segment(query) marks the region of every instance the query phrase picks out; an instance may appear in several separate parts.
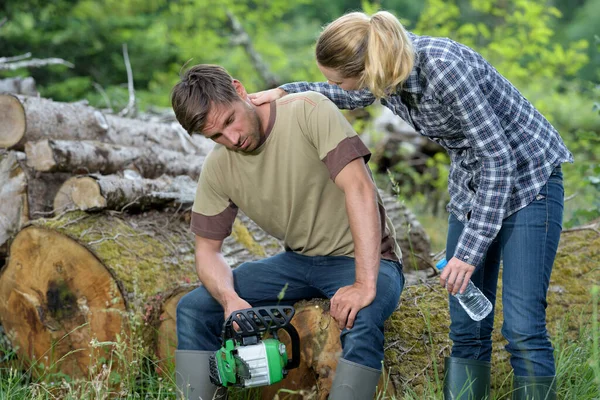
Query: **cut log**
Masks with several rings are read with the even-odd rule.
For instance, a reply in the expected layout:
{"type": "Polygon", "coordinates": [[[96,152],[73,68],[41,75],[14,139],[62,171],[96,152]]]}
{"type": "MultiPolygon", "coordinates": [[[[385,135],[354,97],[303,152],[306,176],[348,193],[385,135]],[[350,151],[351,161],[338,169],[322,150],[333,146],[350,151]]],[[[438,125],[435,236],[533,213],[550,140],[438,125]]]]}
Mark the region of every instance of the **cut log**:
{"type": "Polygon", "coordinates": [[[35,142],[29,142],[25,144],[25,150],[28,166],[38,171],[49,172],[98,173],[105,175],[113,174],[126,169],[133,169],[137,171],[145,178],[155,179],[165,174],[170,176],[187,175],[197,182],[204,159],[202,155],[186,154],[157,147],[132,147],[92,141],[42,140],[35,142]]]}
{"type": "Polygon", "coordinates": [[[28,214],[26,184],[26,177],[24,172],[19,163],[19,154],[15,152],[7,152],[5,151],[0,153],[0,267],[3,263],[3,260],[7,253],[8,246],[13,236],[18,232],[22,225],[28,221],[28,214]]]}
{"type": "Polygon", "coordinates": [[[7,121],[0,126],[0,147],[11,147],[22,149],[25,141],[38,140],[50,137],[56,138],[105,140],[109,126],[105,116],[99,111],[87,105],[62,103],[42,98],[4,94],[0,96],[0,108],[2,115],[2,120],[7,121]]]}
{"type": "Polygon", "coordinates": [[[110,115],[104,115],[101,111],[82,103],[62,103],[43,98],[4,94],[0,94],[0,117],[4,123],[0,127],[0,147],[22,149],[25,142],[47,139],[78,140],[93,140],[134,147],[148,147],[154,145],[174,151],[203,154],[205,148],[194,145],[196,141],[209,141],[202,137],[191,138],[181,129],[177,129],[176,124],[153,123],[110,115]]]}
{"type": "Polygon", "coordinates": [[[7,148],[12,146],[19,142],[24,136],[26,129],[26,121],[24,108],[18,98],[12,95],[0,95],[0,119],[2,123],[0,127],[0,148],[7,148]]]}
{"type": "MultiPolygon", "coordinates": [[[[95,349],[91,342],[94,337],[98,342],[115,343],[119,334],[130,346],[141,343],[144,350],[155,355],[156,327],[139,323],[147,312],[145,306],[156,296],[188,282],[198,282],[194,266],[194,237],[183,214],[152,211],[138,214],[117,214],[70,212],[51,219],[42,218],[32,221],[16,235],[12,243],[8,262],[0,276],[0,321],[25,367],[31,366],[34,359],[49,367],[52,371],[60,371],[75,377],[87,377],[90,365],[90,355],[95,349]],[[130,321],[136,322],[131,329],[130,321]]],[[[242,261],[260,259],[255,248],[258,244],[251,238],[252,226],[248,229],[238,220],[238,233],[226,239],[223,248],[224,257],[235,267],[242,261]],[[239,249],[247,245],[251,247],[245,253],[239,249]]],[[[270,238],[261,242],[267,256],[272,255],[278,244],[270,238]]]]}
{"type": "Polygon", "coordinates": [[[118,210],[123,210],[125,207],[138,210],[159,207],[174,202],[181,205],[192,205],[195,196],[196,182],[187,176],[170,177],[166,176],[153,180],[140,178],[136,172],[132,171],[133,176],[129,178],[115,175],[101,175],[79,176],[68,179],[60,188],[54,200],[54,207],[55,211],[64,210],[99,210],[103,209],[118,210]]]}
{"type": "Polygon", "coordinates": [[[176,321],[176,310],[179,300],[186,294],[198,286],[198,284],[184,284],[166,292],[154,296],[145,307],[145,323],[157,328],[153,331],[157,334],[151,338],[150,347],[156,349],[155,354],[157,371],[163,375],[168,376],[174,373],[174,355],[177,348],[176,321]]]}

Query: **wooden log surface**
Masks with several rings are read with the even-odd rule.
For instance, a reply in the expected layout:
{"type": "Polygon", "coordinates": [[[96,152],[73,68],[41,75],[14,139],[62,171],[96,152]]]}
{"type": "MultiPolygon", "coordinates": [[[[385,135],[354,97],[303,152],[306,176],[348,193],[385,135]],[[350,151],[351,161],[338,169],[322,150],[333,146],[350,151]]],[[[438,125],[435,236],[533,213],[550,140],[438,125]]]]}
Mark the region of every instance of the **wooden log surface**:
{"type": "MultiPolygon", "coordinates": [[[[94,338],[99,342],[116,343],[118,335],[124,338],[136,334],[129,339],[134,343],[138,337],[145,343],[155,343],[155,327],[142,324],[143,328],[131,329],[132,322],[141,321],[146,311],[145,307],[153,297],[185,283],[198,281],[194,266],[194,236],[189,230],[189,213],[162,212],[154,211],[132,214],[70,212],[51,218],[43,218],[32,221],[17,234],[10,248],[10,257],[0,276],[0,321],[24,366],[31,367],[36,360],[53,371],[61,371],[75,377],[86,377],[89,370],[90,356],[95,349],[91,343],[94,338]]],[[[235,266],[245,261],[272,255],[282,249],[278,242],[269,237],[258,240],[248,240],[255,228],[246,226],[238,219],[232,235],[224,241],[223,252],[226,260],[235,266]],[[256,245],[267,254],[256,251],[256,245]]],[[[153,355],[156,349],[148,347],[146,351],[153,355]]]]}
{"type": "Polygon", "coordinates": [[[7,253],[8,245],[10,241],[24,223],[28,221],[28,211],[26,187],[26,178],[25,173],[19,163],[19,159],[23,155],[16,152],[8,151],[0,152],[0,260],[4,259],[7,253]]]}
{"type": "Polygon", "coordinates": [[[196,145],[198,141],[208,142],[198,134],[193,140],[175,123],[154,123],[107,114],[84,103],[62,103],[43,98],[9,94],[0,94],[0,118],[3,122],[0,126],[0,148],[13,148],[21,150],[26,142],[47,139],[78,140],[93,140],[134,147],[147,147],[157,145],[166,149],[186,153],[198,153],[205,154],[205,147],[196,145]]]}
{"type": "Polygon", "coordinates": [[[161,148],[157,146],[149,147],[139,147],[123,146],[93,141],[81,141],[51,140],[47,139],[35,142],[29,142],[25,144],[25,150],[28,166],[38,171],[47,172],[98,173],[105,175],[113,174],[126,169],[132,169],[138,171],[142,177],[152,179],[157,178],[164,174],[172,176],[185,175],[197,181],[205,156],[194,154],[187,154],[161,148]]]}
{"type": "Polygon", "coordinates": [[[58,191],[54,200],[54,210],[99,210],[103,209],[122,210],[126,207],[137,210],[142,209],[157,208],[173,202],[182,205],[192,205],[195,195],[196,183],[189,176],[178,176],[174,177],[162,176],[157,179],[143,179],[135,172],[131,170],[131,176],[127,176],[127,170],[125,176],[113,175],[102,175],[76,176],[67,180],[58,191]]]}

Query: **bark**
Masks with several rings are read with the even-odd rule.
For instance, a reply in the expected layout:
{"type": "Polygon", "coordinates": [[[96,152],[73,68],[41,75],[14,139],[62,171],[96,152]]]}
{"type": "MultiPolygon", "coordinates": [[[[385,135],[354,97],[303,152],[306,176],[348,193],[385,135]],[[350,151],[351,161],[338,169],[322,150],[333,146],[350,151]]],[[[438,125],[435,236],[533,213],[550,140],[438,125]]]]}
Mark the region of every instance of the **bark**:
{"type": "Polygon", "coordinates": [[[5,92],[24,95],[31,96],[40,96],[36,88],[35,82],[32,77],[14,77],[10,78],[0,79],[0,93],[5,92]]]}
{"type": "Polygon", "coordinates": [[[199,151],[187,134],[175,124],[152,123],[134,119],[124,118],[112,115],[105,115],[100,111],[82,103],[63,103],[41,98],[5,94],[0,96],[0,115],[5,122],[0,127],[0,147],[22,149],[26,141],[38,141],[44,139],[83,140],[93,140],[134,147],[145,147],[156,145],[170,150],[188,153],[195,153],[199,151]]]}
{"type": "MultiPolygon", "coordinates": [[[[118,214],[70,212],[51,219],[42,218],[33,221],[16,235],[10,249],[10,257],[0,276],[0,321],[24,366],[29,369],[35,359],[53,371],[60,371],[75,377],[87,377],[90,365],[90,354],[109,356],[114,347],[110,345],[94,345],[92,339],[106,343],[117,342],[120,335],[130,348],[142,342],[142,348],[150,354],[156,354],[156,327],[148,323],[140,323],[148,313],[146,306],[163,293],[173,292],[178,286],[197,281],[194,263],[194,237],[189,231],[188,213],[151,212],[136,214],[118,214]]],[[[243,260],[259,259],[250,242],[238,243],[235,235],[226,239],[223,248],[224,256],[236,266],[243,260]],[[239,248],[249,244],[245,257],[241,257],[239,248]]],[[[34,374],[49,372],[33,369],[34,374]]],[[[166,308],[172,310],[176,302],[166,308]]]]}
{"type": "Polygon", "coordinates": [[[380,191],[381,196],[388,215],[393,224],[396,231],[396,239],[403,253],[402,261],[405,271],[418,269],[421,270],[435,268],[431,259],[431,242],[429,237],[423,227],[412,212],[406,205],[398,201],[396,197],[384,193],[380,191]]]}
{"type": "Polygon", "coordinates": [[[102,209],[121,210],[128,208],[139,210],[161,207],[173,202],[182,205],[190,205],[194,202],[196,183],[187,176],[170,177],[166,176],[153,180],[140,178],[138,174],[132,171],[125,171],[125,177],[114,175],[101,175],[79,176],[68,179],[60,188],[54,200],[54,209],[58,211],[69,210],[98,210],[102,209]]]}
{"type": "Polygon", "coordinates": [[[50,137],[81,140],[85,139],[106,140],[109,126],[105,117],[101,112],[91,107],[76,103],[62,103],[42,98],[10,95],[0,95],[0,101],[6,113],[7,122],[0,127],[0,147],[11,147],[22,149],[25,141],[39,140],[50,137]],[[11,108],[6,107],[9,103],[11,108]]]}
{"type": "Polygon", "coordinates": [[[187,154],[161,148],[157,146],[149,147],[137,147],[123,146],[93,141],[79,141],[49,140],[45,139],[37,142],[29,142],[25,144],[25,152],[27,156],[27,164],[33,169],[46,172],[99,173],[106,175],[113,174],[126,169],[133,169],[137,171],[145,178],[157,178],[164,174],[172,176],[186,175],[197,182],[204,159],[203,155],[187,154]]]}
{"type": "Polygon", "coordinates": [[[1,261],[5,258],[10,241],[20,228],[28,219],[28,212],[26,186],[26,177],[24,172],[19,163],[19,154],[15,152],[2,152],[0,155],[0,266],[4,263],[1,261]]]}

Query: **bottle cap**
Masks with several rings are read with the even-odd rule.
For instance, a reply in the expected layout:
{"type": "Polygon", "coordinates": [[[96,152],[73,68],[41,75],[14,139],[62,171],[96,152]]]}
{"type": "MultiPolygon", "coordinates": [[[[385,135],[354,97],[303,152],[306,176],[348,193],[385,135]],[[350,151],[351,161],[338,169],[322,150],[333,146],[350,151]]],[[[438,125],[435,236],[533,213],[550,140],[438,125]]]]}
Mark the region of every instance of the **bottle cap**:
{"type": "Polygon", "coordinates": [[[447,260],[444,258],[437,262],[436,267],[439,270],[443,269],[447,264],[447,260]]]}

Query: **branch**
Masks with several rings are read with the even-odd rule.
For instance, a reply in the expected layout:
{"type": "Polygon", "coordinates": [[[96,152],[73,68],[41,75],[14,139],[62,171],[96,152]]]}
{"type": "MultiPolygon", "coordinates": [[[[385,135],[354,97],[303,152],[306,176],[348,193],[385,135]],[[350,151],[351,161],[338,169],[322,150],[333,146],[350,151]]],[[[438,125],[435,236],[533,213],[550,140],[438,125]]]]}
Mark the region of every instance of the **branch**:
{"type": "Polygon", "coordinates": [[[563,233],[566,233],[579,231],[590,230],[595,232],[600,235],[600,229],[599,231],[600,226],[600,222],[596,222],[588,225],[585,225],[572,228],[563,230],[563,233]]]}
{"type": "Polygon", "coordinates": [[[0,57],[0,63],[4,63],[8,62],[19,61],[21,60],[30,58],[32,54],[29,52],[26,53],[22,55],[10,57],[0,57]]]}
{"type": "Polygon", "coordinates": [[[279,77],[272,73],[269,68],[264,62],[261,57],[254,48],[250,37],[236,17],[229,11],[226,12],[232,30],[235,36],[231,41],[233,45],[242,45],[250,58],[252,64],[263,80],[266,84],[268,88],[278,87],[281,83],[279,77]]]}
{"type": "Polygon", "coordinates": [[[1,27],[8,21],[7,17],[5,17],[1,19],[0,22],[0,27],[1,27]]]}
{"type": "Polygon", "coordinates": [[[128,83],[129,100],[127,105],[119,114],[119,116],[135,116],[136,112],[136,101],[132,70],[128,54],[127,45],[123,43],[123,55],[127,73],[128,83]]]}
{"type": "Polygon", "coordinates": [[[64,65],[72,69],[75,66],[71,63],[59,58],[49,58],[47,59],[32,59],[18,62],[0,63],[0,70],[16,70],[22,68],[36,68],[48,65],[64,65]]]}

